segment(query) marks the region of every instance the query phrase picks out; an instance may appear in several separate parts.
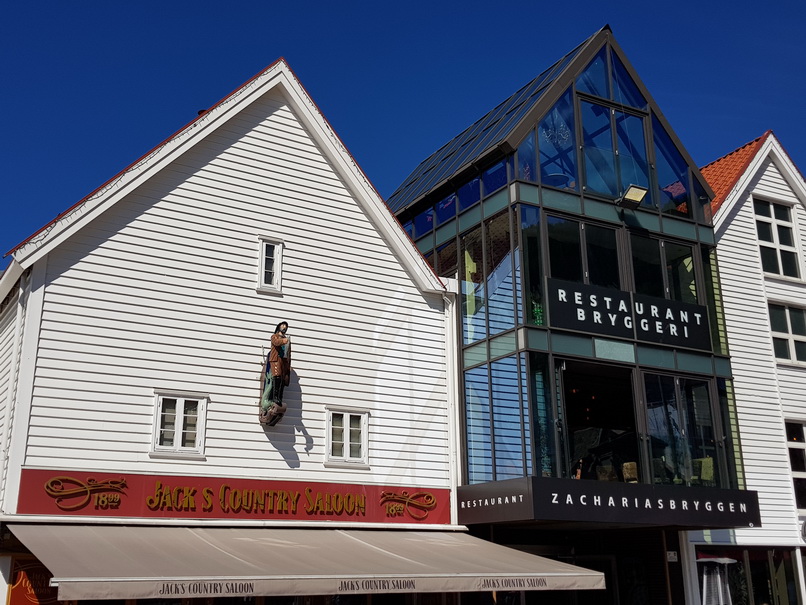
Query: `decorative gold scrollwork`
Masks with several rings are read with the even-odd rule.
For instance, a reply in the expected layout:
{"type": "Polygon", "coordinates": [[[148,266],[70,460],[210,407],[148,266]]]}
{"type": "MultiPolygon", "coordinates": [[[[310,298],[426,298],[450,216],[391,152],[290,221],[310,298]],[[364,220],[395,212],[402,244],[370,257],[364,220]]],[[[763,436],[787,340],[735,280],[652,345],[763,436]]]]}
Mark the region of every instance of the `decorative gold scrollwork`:
{"type": "Polygon", "coordinates": [[[72,477],[62,476],[52,478],[45,484],[44,489],[48,496],[54,498],[56,504],[61,510],[70,511],[82,508],[90,502],[93,494],[112,493],[124,494],[127,487],[125,478],[100,481],[89,477],[85,483],[72,477]],[[78,497],[80,500],[69,503],[65,502],[78,497]]]}
{"type": "Polygon", "coordinates": [[[433,510],[437,504],[436,498],[431,493],[425,492],[417,492],[410,495],[406,490],[399,494],[392,492],[382,492],[381,495],[380,503],[385,506],[387,516],[402,516],[405,512],[412,518],[419,521],[427,518],[429,511],[433,510]]]}

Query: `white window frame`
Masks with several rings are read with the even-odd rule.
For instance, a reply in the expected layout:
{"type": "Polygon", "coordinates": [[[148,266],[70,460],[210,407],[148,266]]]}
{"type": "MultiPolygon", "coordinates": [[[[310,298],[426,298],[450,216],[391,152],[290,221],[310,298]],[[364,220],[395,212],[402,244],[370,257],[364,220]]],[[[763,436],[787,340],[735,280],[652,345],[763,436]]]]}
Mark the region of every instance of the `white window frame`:
{"type": "MultiPolygon", "coordinates": [[[[792,478],[792,485],[794,501],[796,508],[798,507],[797,496],[797,490],[795,487],[795,479],[801,479],[806,481],[806,472],[798,471],[794,471],[791,467],[791,458],[790,460],[790,471],[792,478]]],[[[790,450],[794,449],[806,451],[806,441],[795,442],[788,439],[788,431],[785,430],[785,436],[788,454],[790,450]]],[[[792,424],[799,425],[801,426],[802,434],[806,434],[806,421],[796,420],[785,420],[785,425],[792,424]]],[[[801,511],[806,511],[804,508],[797,508],[801,511]]]]}
{"type": "MultiPolygon", "coordinates": [[[[786,340],[789,354],[789,358],[775,357],[778,363],[806,365],[806,360],[802,360],[798,359],[796,353],[795,342],[806,343],[806,335],[793,334],[790,310],[794,309],[802,311],[806,311],[804,308],[777,302],[772,300],[768,300],[768,313],[770,306],[784,307],[785,311],[788,332],[775,331],[772,326],[772,320],[770,316],[770,331],[773,339],[786,340]]],[[[773,352],[775,355],[775,349],[773,344],[773,352]]]]}
{"type": "Polygon", "coordinates": [[[774,250],[777,258],[778,272],[769,272],[765,270],[766,275],[774,275],[786,279],[802,281],[803,277],[803,269],[798,248],[799,238],[795,213],[795,208],[792,204],[753,196],[753,209],[759,248],[765,248],[774,250]],[[788,252],[794,254],[796,261],[797,276],[786,275],[783,271],[783,265],[781,252],[788,252]],[[791,230],[794,244],[793,246],[782,244],[779,240],[778,226],[786,227],[791,230]],[[758,222],[770,225],[773,241],[762,240],[758,233],[758,222]],[[755,202],[769,204],[771,216],[767,217],[756,213],[755,202]],[[779,219],[775,216],[774,206],[780,206],[788,209],[790,221],[779,219]]]}
{"type": "Polygon", "coordinates": [[[261,235],[258,238],[258,263],[257,292],[272,294],[280,294],[282,291],[282,267],[284,240],[273,237],[261,235]],[[273,279],[271,283],[265,282],[266,264],[267,257],[266,252],[266,246],[273,246],[274,255],[273,275],[273,279]]]}
{"type": "Polygon", "coordinates": [[[210,396],[205,394],[182,391],[155,389],[155,409],[150,457],[205,459],[204,454],[206,423],[206,413],[210,396]],[[177,403],[175,427],[181,427],[184,423],[184,406],[187,401],[198,401],[196,433],[196,442],[193,447],[182,447],[175,435],[179,431],[175,428],[174,445],[164,445],[160,443],[163,407],[163,402],[167,399],[175,399],[177,403]]]}
{"type": "Polygon", "coordinates": [[[346,407],[326,407],[327,416],[326,431],[327,436],[326,445],[326,466],[340,466],[354,468],[369,468],[369,455],[368,450],[369,438],[369,410],[346,407]],[[349,427],[351,417],[358,417],[360,424],[360,439],[361,455],[356,457],[350,455],[349,427]],[[333,452],[336,445],[333,439],[334,428],[334,418],[337,414],[343,418],[343,431],[340,443],[342,447],[342,455],[338,455],[333,452]]]}

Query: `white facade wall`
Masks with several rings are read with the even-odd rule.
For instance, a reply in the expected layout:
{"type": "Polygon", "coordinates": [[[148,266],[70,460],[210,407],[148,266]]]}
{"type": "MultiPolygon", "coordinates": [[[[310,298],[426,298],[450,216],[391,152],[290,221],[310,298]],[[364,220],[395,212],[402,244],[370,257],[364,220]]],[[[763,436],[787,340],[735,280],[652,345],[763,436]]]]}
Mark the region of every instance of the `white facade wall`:
{"type": "Polygon", "coordinates": [[[776,164],[769,156],[757,171],[750,184],[734,203],[721,209],[716,218],[719,263],[735,389],[747,488],[758,492],[763,527],[736,529],[734,537],[736,544],[797,547],[803,544],[791,477],[784,422],[790,419],[806,422],[806,368],[777,362],[773,352],[767,301],[806,306],[806,282],[765,275],[761,266],[752,197],[775,202],[791,203],[798,218],[801,255],[806,248],[806,210],[776,164]]]}
{"type": "Polygon", "coordinates": [[[13,409],[12,400],[15,389],[19,342],[18,337],[17,302],[20,291],[16,290],[8,298],[6,309],[0,309],[0,510],[2,510],[2,501],[5,490],[5,478],[7,467],[8,430],[10,425],[9,415],[13,409]]]}
{"type": "Polygon", "coordinates": [[[446,316],[442,296],[422,294],[280,93],[273,91],[260,98],[37,262],[46,265],[43,305],[39,329],[24,466],[28,467],[252,478],[450,487],[448,388],[446,374],[446,316]],[[149,456],[154,423],[155,388],[210,394],[204,460],[156,459],[149,456]],[[289,321],[292,340],[292,379],[283,399],[290,409],[279,426],[263,430],[257,419],[262,353],[277,322],[289,321]],[[369,470],[325,466],[326,408],[334,404],[369,411],[369,470]],[[282,295],[256,292],[260,235],[283,239],[282,295]]]}

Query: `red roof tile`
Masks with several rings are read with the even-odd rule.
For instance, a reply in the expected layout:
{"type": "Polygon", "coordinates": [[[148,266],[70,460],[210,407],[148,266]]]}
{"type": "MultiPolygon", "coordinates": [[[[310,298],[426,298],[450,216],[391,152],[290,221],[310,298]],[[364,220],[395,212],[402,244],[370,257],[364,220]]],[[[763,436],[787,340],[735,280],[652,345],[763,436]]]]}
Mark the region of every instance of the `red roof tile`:
{"type": "Polygon", "coordinates": [[[763,144],[773,132],[769,130],[761,136],[701,168],[701,173],[716,194],[712,202],[712,212],[714,217],[739,179],[744,173],[763,144]]]}

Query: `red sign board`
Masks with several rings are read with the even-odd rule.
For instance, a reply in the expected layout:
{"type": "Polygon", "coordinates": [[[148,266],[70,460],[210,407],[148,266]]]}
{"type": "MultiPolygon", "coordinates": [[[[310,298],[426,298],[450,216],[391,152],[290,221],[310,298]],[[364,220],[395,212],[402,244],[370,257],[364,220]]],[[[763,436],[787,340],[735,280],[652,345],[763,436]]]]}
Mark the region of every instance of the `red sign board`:
{"type": "Polygon", "coordinates": [[[39,561],[32,558],[14,557],[12,565],[12,576],[7,605],[55,605],[57,601],[57,589],[48,585],[52,575],[39,561]]]}
{"type": "Polygon", "coordinates": [[[181,476],[144,475],[29,469],[22,470],[18,514],[159,518],[291,520],[442,524],[450,523],[450,491],[446,489],[421,489],[414,487],[386,486],[181,476]]]}

